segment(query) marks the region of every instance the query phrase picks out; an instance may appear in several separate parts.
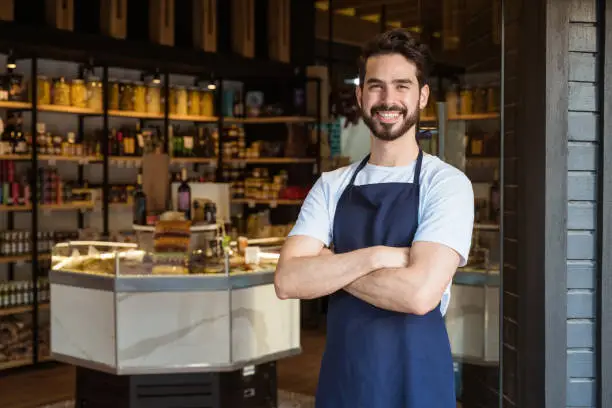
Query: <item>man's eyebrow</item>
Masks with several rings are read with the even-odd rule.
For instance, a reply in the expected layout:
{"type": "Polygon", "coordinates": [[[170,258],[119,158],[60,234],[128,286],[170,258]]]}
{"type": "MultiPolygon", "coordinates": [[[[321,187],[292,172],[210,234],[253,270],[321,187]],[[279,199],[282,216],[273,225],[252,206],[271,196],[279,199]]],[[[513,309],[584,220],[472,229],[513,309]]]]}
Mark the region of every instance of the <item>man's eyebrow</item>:
{"type": "MultiPolygon", "coordinates": [[[[402,78],[404,79],[398,79],[392,80],[393,85],[394,84],[413,84],[412,80],[408,78],[402,78]]],[[[379,84],[385,82],[380,79],[376,78],[370,78],[365,82],[368,84],[379,84]]]]}
{"type": "Polygon", "coordinates": [[[410,79],[407,78],[403,79],[397,79],[392,81],[393,83],[398,84],[413,84],[413,81],[410,79]]]}

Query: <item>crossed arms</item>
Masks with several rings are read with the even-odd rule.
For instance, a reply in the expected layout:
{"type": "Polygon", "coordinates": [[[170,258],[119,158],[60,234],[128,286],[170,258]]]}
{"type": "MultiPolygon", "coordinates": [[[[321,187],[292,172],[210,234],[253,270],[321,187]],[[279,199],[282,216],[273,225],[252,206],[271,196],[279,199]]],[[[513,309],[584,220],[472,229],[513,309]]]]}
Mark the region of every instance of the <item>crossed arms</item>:
{"type": "Polygon", "coordinates": [[[296,235],[288,238],[281,252],[275,275],[275,286],[278,297],[282,299],[292,298],[311,299],[327,295],[342,289],[367,302],[384,309],[407,313],[423,315],[437,307],[460,262],[460,258],[456,251],[444,245],[431,242],[415,242],[410,249],[379,246],[361,249],[341,254],[334,254],[325,248],[321,241],[305,235],[296,235]]]}

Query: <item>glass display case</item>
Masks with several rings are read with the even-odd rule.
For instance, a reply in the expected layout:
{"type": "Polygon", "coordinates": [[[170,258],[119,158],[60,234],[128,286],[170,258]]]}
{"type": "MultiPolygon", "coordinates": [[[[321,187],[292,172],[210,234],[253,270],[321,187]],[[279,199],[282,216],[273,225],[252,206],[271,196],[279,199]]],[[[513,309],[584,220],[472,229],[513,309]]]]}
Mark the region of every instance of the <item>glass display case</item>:
{"type": "Polygon", "coordinates": [[[300,309],[298,300],[280,300],[276,295],[273,282],[275,266],[278,256],[277,239],[266,239],[261,242],[240,238],[233,242],[221,234],[222,227],[211,226],[192,230],[180,240],[170,240],[159,230],[159,221],[155,227],[137,227],[137,242],[71,241],[54,245],[52,257],[52,268],[49,275],[51,287],[52,357],[57,360],[87,368],[119,375],[160,373],[213,372],[238,369],[250,364],[274,361],[300,352],[300,309]]]}

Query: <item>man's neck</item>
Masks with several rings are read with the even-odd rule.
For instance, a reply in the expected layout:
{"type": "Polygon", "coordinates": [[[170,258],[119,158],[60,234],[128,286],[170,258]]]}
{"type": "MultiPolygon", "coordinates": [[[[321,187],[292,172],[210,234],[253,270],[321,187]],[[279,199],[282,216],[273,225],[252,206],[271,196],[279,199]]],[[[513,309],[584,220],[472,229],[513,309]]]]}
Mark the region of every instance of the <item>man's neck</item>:
{"type": "Polygon", "coordinates": [[[371,153],[369,163],[380,166],[387,166],[391,167],[398,166],[405,166],[410,164],[418,157],[419,148],[415,138],[415,133],[414,128],[401,137],[392,141],[383,141],[371,135],[371,153]]]}

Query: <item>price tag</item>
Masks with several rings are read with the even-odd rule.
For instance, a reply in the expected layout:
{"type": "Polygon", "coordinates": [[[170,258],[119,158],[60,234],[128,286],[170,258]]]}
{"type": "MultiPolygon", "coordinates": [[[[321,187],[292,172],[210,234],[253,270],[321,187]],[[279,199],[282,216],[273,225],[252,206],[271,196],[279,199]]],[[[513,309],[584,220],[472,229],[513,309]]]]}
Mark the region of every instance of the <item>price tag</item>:
{"type": "Polygon", "coordinates": [[[119,168],[123,168],[125,164],[125,161],[121,160],[117,160],[117,167],[119,168]]]}
{"type": "Polygon", "coordinates": [[[51,215],[51,210],[49,209],[44,209],[43,211],[43,215],[47,216],[51,215]]]}
{"type": "Polygon", "coordinates": [[[276,208],[277,206],[278,205],[276,200],[274,200],[270,201],[270,205],[269,203],[270,208],[276,208]]]}
{"type": "Polygon", "coordinates": [[[79,159],[78,164],[83,165],[85,165],[89,163],[89,160],[87,159],[79,159]]]}
{"type": "Polygon", "coordinates": [[[255,206],[255,201],[253,200],[249,200],[248,203],[248,207],[250,208],[254,208],[255,206]]]}
{"type": "Polygon", "coordinates": [[[48,160],[48,164],[51,166],[55,166],[56,164],[56,160],[53,158],[48,160]]]}

